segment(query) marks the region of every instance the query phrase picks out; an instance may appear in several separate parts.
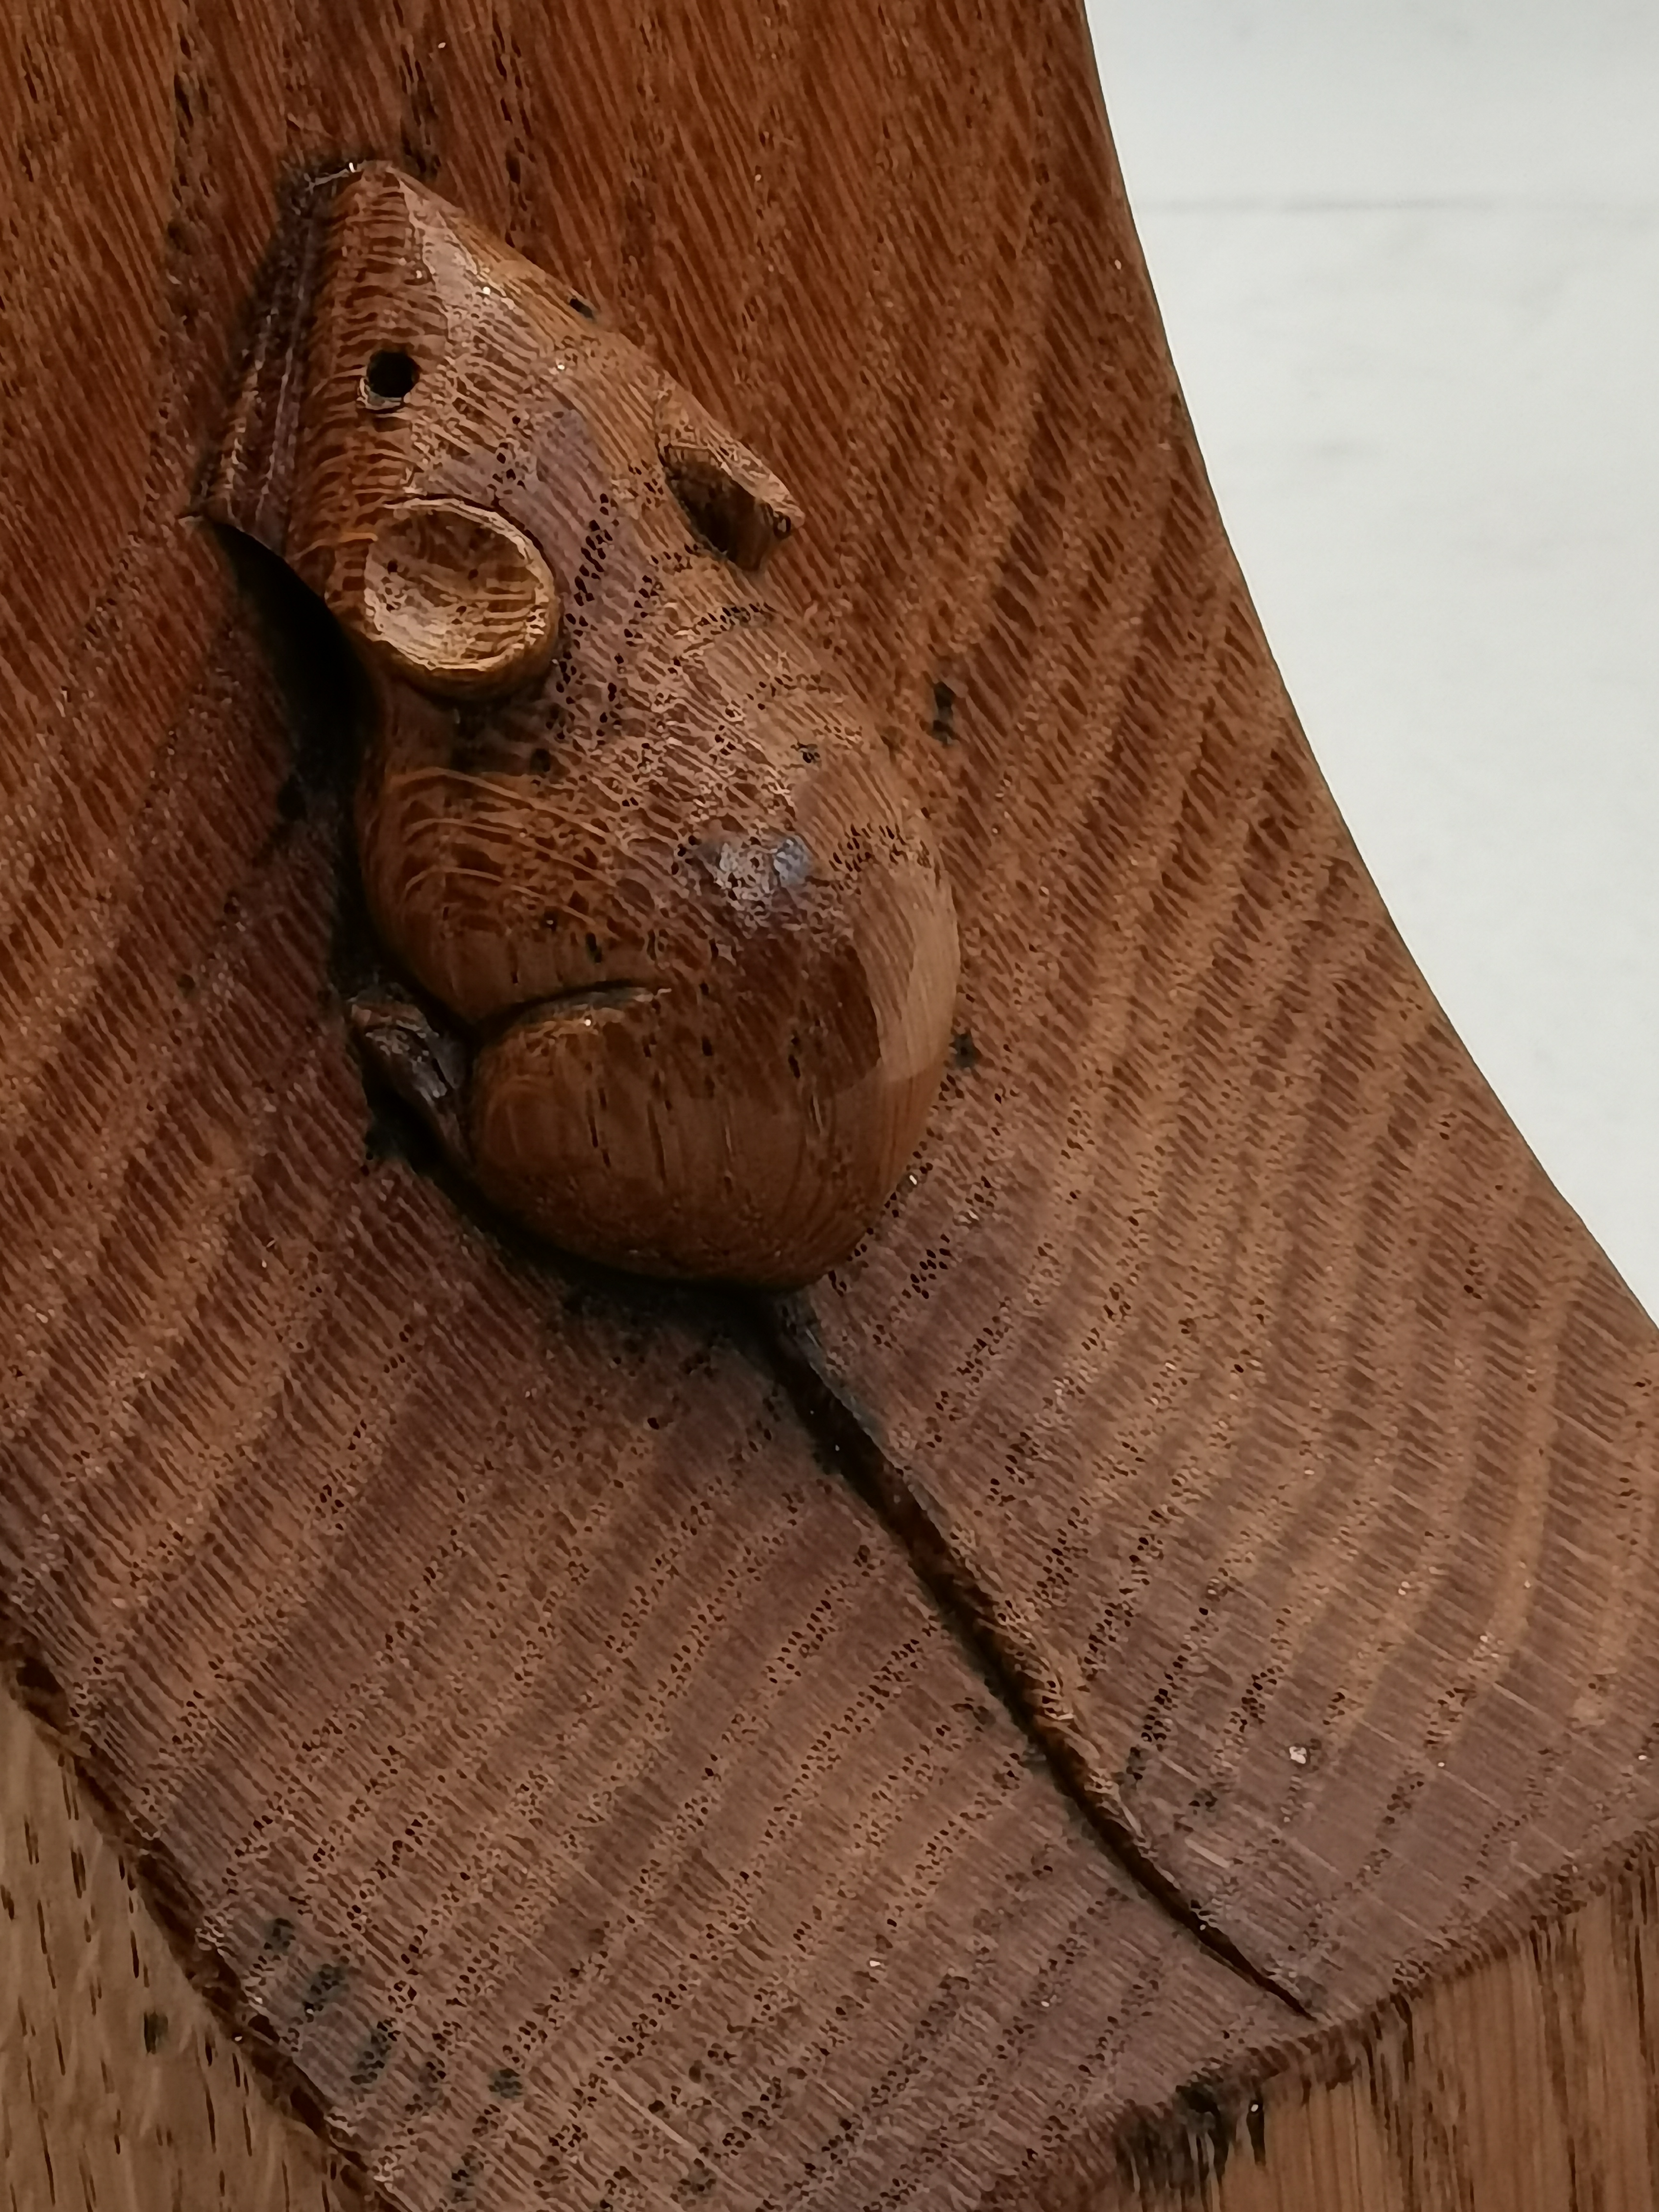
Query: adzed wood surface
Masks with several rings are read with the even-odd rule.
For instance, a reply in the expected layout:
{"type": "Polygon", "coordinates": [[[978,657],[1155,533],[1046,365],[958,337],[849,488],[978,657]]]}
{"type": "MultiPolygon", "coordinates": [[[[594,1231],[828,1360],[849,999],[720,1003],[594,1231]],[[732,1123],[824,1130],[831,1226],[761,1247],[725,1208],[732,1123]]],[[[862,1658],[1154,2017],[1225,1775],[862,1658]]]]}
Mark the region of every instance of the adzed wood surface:
{"type": "MultiPolygon", "coordinates": [[[[1275,2075],[1189,2086],[1175,2105],[1122,2131],[1115,2177],[1053,2169],[1044,2177],[1043,2203],[1103,2212],[1306,2212],[1310,2206],[1372,2212],[1491,2212],[1592,2200],[1615,2212],[1644,2212],[1659,2179],[1659,2071],[1653,2063],[1659,1923],[1651,1864],[1638,1860],[1590,1898],[1382,2013],[1362,2033],[1317,2044],[1275,2075]]],[[[0,2171],[11,2209],[225,2205],[240,2212],[354,2212],[362,2201],[352,2160],[325,2149],[307,2119],[289,2108],[265,2053],[228,2035],[198,1989],[191,1988],[141,1893],[141,1870],[123,1862],[85,1797],[72,1761],[6,1697],[0,1710],[0,2171]]]]}
{"type": "Polygon", "coordinates": [[[230,2010],[263,2017],[340,2138],[404,2206],[1107,2206],[1152,2116],[1184,2141],[1211,2082],[1265,2081],[1292,2050],[1380,2049],[1390,1988],[1516,1946],[1564,1872],[1589,1898],[1655,1814],[1654,1334],[1508,1127],[1402,952],[1311,763],[1226,548],[1169,364],[1071,0],[609,5],[38,4],[7,15],[0,98],[9,147],[0,492],[0,635],[1,1584],[15,1639],[60,1692],[88,1769],[224,1971],[230,2010]],[[313,629],[197,511],[284,191],[301,174],[368,155],[395,161],[581,295],[781,471],[812,520],[775,579],[780,599],[856,683],[927,801],[962,924],[956,1049],[922,1147],[861,1251],[791,1307],[601,1279],[514,1240],[367,1098],[344,1018],[354,939],[342,750],[313,629]]]}

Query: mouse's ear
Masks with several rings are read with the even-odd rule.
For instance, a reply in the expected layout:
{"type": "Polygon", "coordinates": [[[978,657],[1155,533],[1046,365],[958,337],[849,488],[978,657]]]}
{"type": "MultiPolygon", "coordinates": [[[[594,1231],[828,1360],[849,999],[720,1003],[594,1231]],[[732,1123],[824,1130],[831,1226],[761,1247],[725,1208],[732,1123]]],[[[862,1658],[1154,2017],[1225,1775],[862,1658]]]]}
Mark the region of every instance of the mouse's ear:
{"type": "Polygon", "coordinates": [[[722,428],[682,391],[670,386],[659,396],[656,411],[657,448],[670,488],[697,532],[714,550],[752,574],[759,572],[770,551],[803,522],[804,514],[787,488],[767,465],[722,428]]]}
{"type": "Polygon", "coordinates": [[[465,700],[501,696],[541,675],[553,657],[562,607],[556,582],[542,555],[527,536],[497,512],[447,498],[410,498],[396,503],[382,516],[364,558],[360,598],[329,602],[371,654],[416,687],[445,698],[465,700]]]}

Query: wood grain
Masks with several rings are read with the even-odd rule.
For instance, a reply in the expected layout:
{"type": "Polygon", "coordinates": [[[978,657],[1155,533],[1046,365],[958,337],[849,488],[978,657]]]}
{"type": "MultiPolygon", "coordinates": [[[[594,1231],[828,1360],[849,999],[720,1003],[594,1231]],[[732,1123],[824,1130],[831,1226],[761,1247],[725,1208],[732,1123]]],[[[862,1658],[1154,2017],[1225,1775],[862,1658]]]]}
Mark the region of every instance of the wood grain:
{"type": "Polygon", "coordinates": [[[1035,479],[1006,550],[1005,599],[957,658],[954,744],[936,753],[933,796],[962,915],[973,1066],[962,1073],[880,1234],[811,1297],[823,1352],[900,1477],[921,1488],[998,1611],[1039,1637],[1073,1712],[1076,1741],[1182,1885],[1322,2015],[1379,1995],[1395,1974],[1472,1936],[1531,1878],[1604,1852],[1652,1819],[1649,1730],[1659,1690],[1652,1330],[1491,1097],[1395,934],[1314,765],[1261,639],[1170,386],[1157,324],[1125,304],[1139,279],[1074,93],[1071,220],[1050,234],[1056,311],[1044,326],[1030,465],[1058,447],[1069,465],[1035,479]]]}
{"type": "MultiPolygon", "coordinates": [[[[1149,2113],[1184,2139],[1205,2082],[1302,2085],[1344,2051],[1387,2054],[1391,1990],[1512,1959],[1517,2002],[1557,2002],[1655,1815],[1654,1334],[1489,1097],[1400,946],[1309,757],[1227,550],[1175,384],[1070,0],[675,5],[82,0],[15,7],[0,27],[7,167],[1,481],[0,750],[0,1589],[28,1661],[53,1677],[98,1786],[191,1908],[191,1927],[370,2175],[405,2206],[1113,2206],[1149,2113]],[[584,296],[781,471],[812,519],[775,585],[815,644],[849,669],[927,801],[963,921],[958,1045],[926,1149],[861,1252],[787,1313],[592,1278],[517,1243],[367,1105],[343,1010],[352,988],[337,727],[264,578],[236,571],[196,511],[286,185],[337,160],[395,160],[584,296]],[[1172,1888],[1317,2015],[1313,2027],[1216,1959],[1103,1845],[1113,1807],[1172,1888]]],[[[1599,2001],[1554,2016],[1595,2052],[1646,2015],[1599,2001]]],[[[1291,2169],[1341,2084],[1269,2136],[1291,2169]]],[[[1401,2092],[1429,2140],[1435,2090],[1401,2092]]],[[[1588,2160],[1587,2087],[1565,2136],[1588,2160]]]]}
{"type": "Polygon", "coordinates": [[[11,2212],[48,2207],[88,2212],[100,2206],[225,2208],[225,2212],[356,2212],[362,2201],[353,2178],[303,2120],[280,2112],[263,2091],[246,2048],[222,2030],[154,1923],[136,1881],[88,1808],[75,1771],[8,1694],[0,1697],[0,2179],[11,2212]]]}
{"type": "MultiPolygon", "coordinates": [[[[1079,2140],[1045,2176],[1042,2202],[1054,2212],[1164,2212],[1201,2203],[1207,2212],[1497,2212],[1571,2202],[1575,2187],[1599,2186],[1610,2212],[1642,2212],[1659,2179],[1659,2098],[1654,2067],[1656,1897],[1651,1863],[1638,1858],[1582,1903],[1565,1899],[1525,1936],[1390,2004],[1354,2034],[1326,2039],[1265,2080],[1253,2069],[1188,2087],[1172,2106],[1114,2123],[1109,2147],[1079,2140]]],[[[12,2207],[221,2203],[247,2212],[349,2212],[362,2201],[354,2166],[269,2094],[275,2085],[257,2047],[228,2035],[145,1906],[141,1869],[124,1862],[86,1798],[73,1761],[9,1698],[0,1698],[0,2168],[12,2207]]]]}
{"type": "Polygon", "coordinates": [[[1072,2154],[1044,2176],[1041,2200],[1049,2212],[1131,2205],[1155,2212],[1200,2204],[1209,2212],[1499,2212],[1589,2203],[1642,2212],[1659,2190],[1659,2077],[1655,2075],[1656,1889],[1651,1851],[1644,1850],[1611,1870],[1611,1879],[1588,1896],[1559,1886],[1531,1928],[1382,2006],[1357,2034],[1328,2038],[1266,2081],[1198,2085],[1176,2104],[1187,2124],[1177,2131],[1168,2112],[1150,2115],[1145,2130],[1116,2130],[1115,2179],[1103,2182],[1099,2154],[1072,2154]]]}

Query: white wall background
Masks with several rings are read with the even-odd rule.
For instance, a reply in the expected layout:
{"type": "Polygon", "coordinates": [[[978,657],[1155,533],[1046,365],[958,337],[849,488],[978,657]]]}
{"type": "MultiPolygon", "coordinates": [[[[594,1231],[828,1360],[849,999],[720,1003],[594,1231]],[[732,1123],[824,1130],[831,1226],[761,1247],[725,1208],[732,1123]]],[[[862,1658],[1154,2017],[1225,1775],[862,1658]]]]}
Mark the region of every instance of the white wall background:
{"type": "Polygon", "coordinates": [[[1103,88],[1173,350],[1232,538],[1312,744],[1382,891],[1439,999],[1545,1165],[1650,1310],[1659,1315],[1659,0],[1089,0],[1103,88]]]}

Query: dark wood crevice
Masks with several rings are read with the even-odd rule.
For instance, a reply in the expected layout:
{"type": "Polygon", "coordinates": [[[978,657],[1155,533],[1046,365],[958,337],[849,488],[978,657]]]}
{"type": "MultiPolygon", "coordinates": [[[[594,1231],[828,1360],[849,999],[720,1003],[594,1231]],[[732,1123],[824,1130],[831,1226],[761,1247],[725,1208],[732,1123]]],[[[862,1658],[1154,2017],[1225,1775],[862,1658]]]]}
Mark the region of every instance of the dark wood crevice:
{"type": "Polygon", "coordinates": [[[1082,1731],[1041,1648],[988,1584],[911,1479],[883,1447],[872,1421],[829,1364],[805,1301],[785,1297],[766,1302],[767,1346],[798,1416],[818,1451],[883,1522],[988,1687],[1028,1741],[1054,1782],[1125,1878],[1219,1963],[1306,2021],[1315,2017],[1310,2005],[1287,1982],[1255,1960],[1164,1870],[1082,1731]]]}

